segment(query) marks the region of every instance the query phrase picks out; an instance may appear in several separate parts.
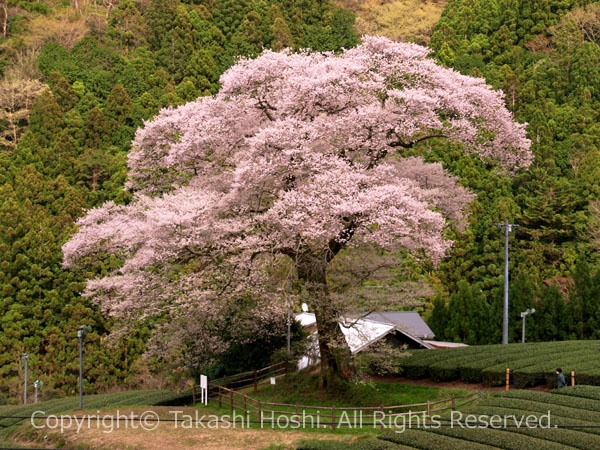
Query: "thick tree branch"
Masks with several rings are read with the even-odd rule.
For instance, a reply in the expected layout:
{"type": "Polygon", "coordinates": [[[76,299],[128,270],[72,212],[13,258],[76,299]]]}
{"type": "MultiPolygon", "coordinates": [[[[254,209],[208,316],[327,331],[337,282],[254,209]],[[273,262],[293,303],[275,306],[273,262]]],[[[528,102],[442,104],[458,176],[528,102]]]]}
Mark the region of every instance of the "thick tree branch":
{"type": "Polygon", "coordinates": [[[273,121],[275,120],[270,111],[275,111],[278,109],[271,105],[266,101],[261,100],[263,99],[257,98],[259,110],[260,108],[265,114],[269,120],[269,121],[273,121]]]}
{"type": "Polygon", "coordinates": [[[431,139],[438,138],[448,138],[448,136],[444,134],[433,134],[431,135],[427,135],[409,142],[405,142],[400,139],[393,141],[388,144],[391,147],[400,147],[406,149],[412,148],[417,144],[424,141],[431,139]]]}
{"type": "Polygon", "coordinates": [[[346,225],[335,238],[330,240],[328,244],[328,251],[326,257],[327,264],[347,245],[347,243],[351,240],[355,233],[359,225],[358,221],[355,220],[355,218],[349,218],[346,225]]]}

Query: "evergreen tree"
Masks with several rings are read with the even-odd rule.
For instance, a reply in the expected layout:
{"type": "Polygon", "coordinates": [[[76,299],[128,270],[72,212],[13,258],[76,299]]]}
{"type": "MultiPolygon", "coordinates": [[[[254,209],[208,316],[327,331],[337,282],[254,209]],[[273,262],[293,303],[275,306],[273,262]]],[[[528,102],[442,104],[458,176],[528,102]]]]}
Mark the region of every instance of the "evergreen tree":
{"type": "Polygon", "coordinates": [[[108,132],[110,133],[110,144],[115,145],[121,148],[125,149],[129,147],[131,138],[134,132],[132,114],[132,104],[131,99],[122,84],[115,84],[115,85],[106,100],[106,106],[103,112],[107,125],[108,132]]]}
{"type": "Polygon", "coordinates": [[[66,112],[72,109],[79,101],[78,95],[69,83],[59,72],[54,71],[49,74],[46,80],[51,89],[56,101],[63,111],[66,112]]]}
{"type": "Polygon", "coordinates": [[[527,327],[527,335],[529,341],[547,341],[564,340],[570,338],[569,329],[569,318],[566,305],[560,288],[556,284],[552,283],[542,287],[540,295],[535,304],[536,313],[528,318],[527,327]]]}
{"type": "Polygon", "coordinates": [[[54,97],[49,91],[43,91],[32,105],[30,117],[30,124],[29,131],[35,135],[36,140],[41,147],[50,147],[64,126],[64,114],[54,97]]]}
{"type": "Polygon", "coordinates": [[[450,313],[443,296],[438,294],[434,299],[432,303],[433,308],[431,313],[427,322],[429,326],[435,334],[436,340],[449,340],[453,338],[448,336],[447,332],[450,319],[450,313]]]}
{"type": "Polygon", "coordinates": [[[585,258],[581,258],[577,263],[574,278],[574,285],[569,297],[569,301],[567,311],[569,318],[570,328],[576,339],[600,339],[600,271],[594,271],[587,262],[585,258]]]}
{"type": "Polygon", "coordinates": [[[448,306],[448,313],[449,319],[445,333],[452,341],[465,343],[471,345],[481,343],[487,343],[489,326],[490,308],[482,291],[477,285],[472,286],[463,280],[458,283],[458,292],[452,294],[448,306]]]}
{"type": "Polygon", "coordinates": [[[128,52],[144,44],[145,36],[145,28],[144,20],[141,13],[133,0],[123,0],[118,3],[116,7],[112,8],[110,11],[109,25],[108,34],[112,37],[119,43],[124,46],[128,52]]]}

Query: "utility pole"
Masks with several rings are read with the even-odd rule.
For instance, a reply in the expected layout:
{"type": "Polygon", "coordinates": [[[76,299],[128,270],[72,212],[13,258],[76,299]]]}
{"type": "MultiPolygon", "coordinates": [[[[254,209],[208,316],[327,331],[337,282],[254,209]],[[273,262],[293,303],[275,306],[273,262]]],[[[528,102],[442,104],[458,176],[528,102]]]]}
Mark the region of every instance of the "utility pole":
{"type": "Polygon", "coordinates": [[[22,353],[22,358],[24,362],[24,385],[23,404],[27,406],[27,394],[28,374],[28,363],[29,355],[26,353],[22,353]]]}
{"type": "Polygon", "coordinates": [[[85,334],[85,327],[81,326],[77,331],[77,335],[79,342],[79,405],[80,409],[83,409],[83,338],[85,334]]]}
{"type": "Polygon", "coordinates": [[[507,218],[503,224],[498,224],[499,228],[504,228],[505,238],[505,257],[504,280],[504,291],[503,314],[503,329],[502,344],[508,344],[509,331],[509,234],[517,225],[509,223],[507,218]]]}
{"type": "Polygon", "coordinates": [[[83,409],[83,340],[86,333],[91,331],[91,327],[83,325],[78,328],[77,332],[77,336],[79,341],[79,401],[80,409],[83,409]]]}

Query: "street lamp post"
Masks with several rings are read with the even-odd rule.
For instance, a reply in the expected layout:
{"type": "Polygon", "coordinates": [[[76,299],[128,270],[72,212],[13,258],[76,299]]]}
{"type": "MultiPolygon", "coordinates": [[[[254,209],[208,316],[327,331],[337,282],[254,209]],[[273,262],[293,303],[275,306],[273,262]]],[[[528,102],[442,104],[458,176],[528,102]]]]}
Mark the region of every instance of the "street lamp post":
{"type": "Polygon", "coordinates": [[[22,357],[24,361],[24,386],[23,401],[24,405],[27,405],[27,395],[28,375],[28,363],[29,355],[26,353],[22,353],[22,357]]]}
{"type": "Polygon", "coordinates": [[[78,328],[77,332],[77,336],[79,340],[79,399],[80,409],[83,409],[83,340],[86,333],[87,332],[91,331],[91,327],[82,325],[78,328]]]}
{"type": "Polygon", "coordinates": [[[291,352],[291,326],[292,322],[291,313],[291,279],[288,274],[287,285],[287,354],[289,359],[291,352]]]}
{"type": "Polygon", "coordinates": [[[536,312],[535,311],[534,307],[523,312],[521,312],[522,324],[522,343],[525,343],[526,339],[525,337],[526,335],[526,317],[536,312]]]}
{"type": "Polygon", "coordinates": [[[36,380],[34,383],[34,403],[37,403],[38,401],[38,395],[39,389],[43,384],[43,382],[39,380],[36,380]]]}
{"type": "Polygon", "coordinates": [[[506,219],[504,224],[499,224],[499,227],[504,228],[505,238],[505,257],[504,280],[504,291],[503,314],[503,327],[502,344],[508,344],[509,333],[508,329],[509,329],[509,281],[509,234],[517,225],[509,223],[508,219],[506,219]]]}

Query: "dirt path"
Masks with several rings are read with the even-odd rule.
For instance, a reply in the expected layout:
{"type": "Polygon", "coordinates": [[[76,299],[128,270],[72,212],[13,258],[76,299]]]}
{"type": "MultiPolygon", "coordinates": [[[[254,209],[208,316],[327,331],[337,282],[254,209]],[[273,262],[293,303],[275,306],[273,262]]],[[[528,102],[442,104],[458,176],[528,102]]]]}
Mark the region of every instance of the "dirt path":
{"type": "Polygon", "coordinates": [[[54,449],[56,444],[69,448],[101,450],[168,450],[172,449],[233,450],[263,450],[268,448],[293,449],[301,439],[320,439],[342,441],[354,440],[358,435],[341,434],[337,435],[303,430],[301,425],[272,425],[267,421],[260,429],[256,424],[252,425],[240,415],[232,422],[230,415],[187,407],[152,407],[147,409],[123,407],[125,408],[88,411],[77,416],[90,418],[87,422],[83,419],[78,422],[69,420],[69,416],[49,416],[47,420],[36,422],[36,430],[30,426],[21,434],[30,438],[37,438],[36,447],[47,445],[54,449]],[[62,431],[61,423],[65,425],[62,431]]]}
{"type": "MultiPolygon", "coordinates": [[[[141,450],[195,449],[210,450],[262,450],[272,446],[283,446],[287,449],[295,448],[294,444],[303,439],[320,439],[324,436],[319,434],[306,432],[267,430],[246,429],[226,430],[173,429],[169,424],[163,424],[153,431],[133,430],[118,430],[106,435],[100,430],[86,430],[76,435],[70,436],[67,441],[69,447],[108,450],[132,449],[141,450]]],[[[335,437],[327,435],[324,439],[335,440],[347,440],[352,437],[346,436],[335,437]]]]}

